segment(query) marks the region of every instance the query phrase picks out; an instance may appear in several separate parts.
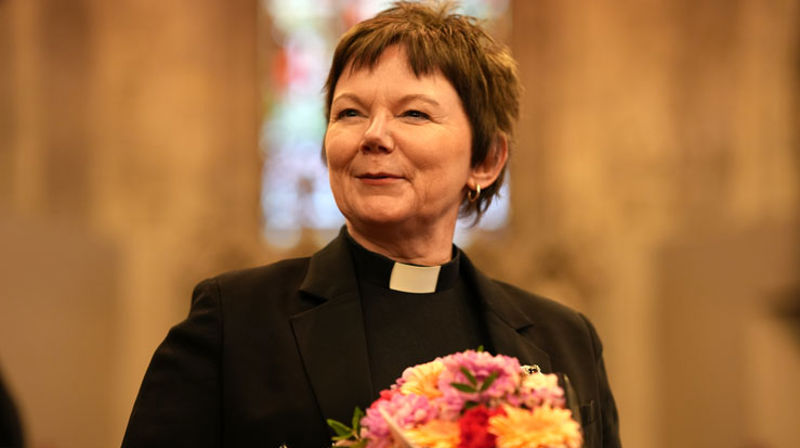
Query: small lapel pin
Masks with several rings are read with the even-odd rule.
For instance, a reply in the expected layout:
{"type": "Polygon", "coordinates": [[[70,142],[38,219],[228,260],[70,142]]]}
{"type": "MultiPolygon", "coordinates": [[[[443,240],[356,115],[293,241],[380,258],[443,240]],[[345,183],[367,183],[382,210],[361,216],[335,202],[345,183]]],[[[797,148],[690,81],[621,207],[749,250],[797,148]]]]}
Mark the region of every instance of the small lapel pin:
{"type": "Polygon", "coordinates": [[[529,375],[541,373],[541,368],[536,364],[532,365],[525,365],[521,366],[521,368],[524,373],[529,375]]]}

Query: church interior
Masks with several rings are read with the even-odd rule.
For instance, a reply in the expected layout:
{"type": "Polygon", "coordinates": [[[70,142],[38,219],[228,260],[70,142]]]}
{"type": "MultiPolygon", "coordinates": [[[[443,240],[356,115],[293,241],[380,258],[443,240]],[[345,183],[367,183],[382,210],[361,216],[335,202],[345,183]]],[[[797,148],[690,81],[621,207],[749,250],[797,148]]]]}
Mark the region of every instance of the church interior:
{"type": "MultiPolygon", "coordinates": [[[[800,130],[800,0],[645,0],[641,1],[509,0],[484,3],[503,5],[494,29],[517,57],[523,89],[521,116],[511,156],[507,213],[493,229],[475,229],[462,245],[478,267],[497,278],[579,309],[593,320],[603,341],[606,366],[619,410],[623,445],[653,448],[786,448],[800,446],[796,409],[800,396],[800,130]]],[[[286,187],[300,198],[313,195],[316,183],[306,178],[270,184],[271,142],[278,127],[265,125],[280,99],[278,88],[288,88],[303,67],[290,69],[285,46],[283,23],[270,7],[278,1],[0,0],[0,373],[16,402],[30,448],[96,448],[118,446],[149,359],[171,326],[187,316],[193,284],[217,273],[309,254],[320,248],[336,227],[314,224],[313,212],[294,210],[302,218],[274,232],[267,227],[282,206],[265,206],[269,191],[286,187]]],[[[344,27],[361,1],[326,1],[335,11],[334,23],[344,27]]],[[[325,176],[317,145],[303,163],[325,176]]],[[[326,71],[330,60],[306,58],[305,63],[326,71]]]]}

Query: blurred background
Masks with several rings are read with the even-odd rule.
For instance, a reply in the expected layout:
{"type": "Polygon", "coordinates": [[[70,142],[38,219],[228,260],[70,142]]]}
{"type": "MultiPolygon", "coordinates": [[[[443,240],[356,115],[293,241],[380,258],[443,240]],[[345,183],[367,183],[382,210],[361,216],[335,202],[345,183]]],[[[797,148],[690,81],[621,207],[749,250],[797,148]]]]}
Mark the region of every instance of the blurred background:
{"type": "MultiPolygon", "coordinates": [[[[463,2],[466,11],[483,16],[517,57],[525,92],[506,201],[488,225],[459,237],[477,265],[494,276],[568,304],[590,315],[604,340],[606,364],[620,412],[623,443],[628,447],[790,448],[800,446],[796,409],[800,392],[800,0],[489,0],[463,2]]],[[[0,371],[21,413],[30,448],[118,447],[149,358],[170,327],[186,316],[193,284],[219,272],[314,252],[342,222],[326,202],[325,170],[319,161],[319,133],[324,127],[319,97],[332,43],[346,27],[387,3],[366,1],[148,0],[0,0],[0,371]]]]}

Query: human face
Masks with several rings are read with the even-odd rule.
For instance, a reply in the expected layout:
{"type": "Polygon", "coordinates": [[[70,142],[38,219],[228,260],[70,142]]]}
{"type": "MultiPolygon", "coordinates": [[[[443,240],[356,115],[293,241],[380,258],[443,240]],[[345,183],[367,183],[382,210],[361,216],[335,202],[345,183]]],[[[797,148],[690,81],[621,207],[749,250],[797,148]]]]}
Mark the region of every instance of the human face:
{"type": "Polygon", "coordinates": [[[330,117],[324,141],[332,190],[337,204],[349,224],[366,232],[401,228],[413,232],[449,232],[451,239],[460,206],[470,180],[471,128],[459,96],[449,81],[440,73],[418,76],[409,68],[404,48],[394,46],[386,49],[374,67],[355,70],[345,69],[335,86],[330,117]]]}

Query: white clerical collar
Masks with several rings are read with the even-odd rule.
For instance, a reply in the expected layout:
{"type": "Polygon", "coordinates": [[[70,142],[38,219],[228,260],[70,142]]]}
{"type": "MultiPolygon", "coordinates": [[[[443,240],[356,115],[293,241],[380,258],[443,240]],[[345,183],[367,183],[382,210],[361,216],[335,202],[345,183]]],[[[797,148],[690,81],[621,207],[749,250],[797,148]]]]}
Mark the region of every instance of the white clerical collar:
{"type": "Polygon", "coordinates": [[[417,294],[428,294],[449,289],[457,285],[459,277],[460,251],[453,245],[452,259],[443,265],[428,267],[397,262],[383,255],[368,250],[355,241],[343,228],[341,234],[352,250],[353,259],[359,283],[363,282],[398,292],[417,294]]]}
{"type": "Polygon", "coordinates": [[[392,269],[389,284],[389,288],[396,291],[421,294],[422,293],[432,293],[436,291],[441,266],[418,266],[395,262],[392,269]]]}

